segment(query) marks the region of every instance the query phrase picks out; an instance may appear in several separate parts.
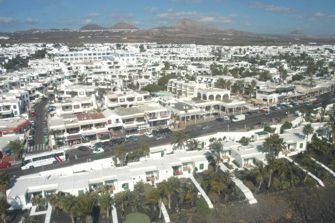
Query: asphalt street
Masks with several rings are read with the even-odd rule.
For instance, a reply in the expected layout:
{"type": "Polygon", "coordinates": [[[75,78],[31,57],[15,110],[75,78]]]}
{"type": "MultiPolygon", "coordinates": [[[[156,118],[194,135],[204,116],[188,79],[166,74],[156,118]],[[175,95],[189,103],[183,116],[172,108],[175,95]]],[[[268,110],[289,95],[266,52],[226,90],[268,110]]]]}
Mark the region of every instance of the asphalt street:
{"type": "Polygon", "coordinates": [[[42,101],[35,106],[35,111],[36,115],[34,119],[33,120],[35,124],[34,131],[34,145],[27,148],[27,153],[35,153],[42,152],[48,149],[45,145],[44,138],[44,129],[47,129],[47,125],[46,114],[47,116],[46,107],[47,103],[48,105],[48,100],[46,99],[42,99],[42,101]]]}
{"type": "MultiPolygon", "coordinates": [[[[216,120],[187,127],[185,131],[191,138],[195,137],[207,135],[215,133],[219,131],[235,131],[239,129],[255,129],[257,126],[261,128],[266,124],[271,124],[275,120],[279,120],[287,116],[287,112],[291,114],[302,109],[305,106],[302,105],[291,108],[282,109],[265,113],[255,113],[250,115],[246,115],[246,120],[237,122],[223,121],[218,121],[216,120]]],[[[113,146],[106,148],[104,153],[98,154],[94,154],[89,150],[83,151],[76,149],[68,151],[69,159],[65,162],[37,168],[25,170],[21,170],[19,166],[13,166],[7,170],[8,174],[16,177],[29,174],[61,167],[70,166],[74,164],[82,163],[101,158],[111,157],[112,151],[115,146],[114,144],[113,146]]],[[[150,138],[146,136],[140,136],[136,142],[127,142],[123,144],[128,152],[137,149],[141,145],[146,144],[151,147],[154,146],[167,144],[171,143],[172,137],[170,136],[157,141],[155,138],[150,138]]],[[[335,103],[335,99],[334,94],[330,95],[324,95],[320,97],[320,103],[327,100],[328,104],[335,103]]],[[[315,108],[321,105],[312,105],[311,108],[315,108]]]]}

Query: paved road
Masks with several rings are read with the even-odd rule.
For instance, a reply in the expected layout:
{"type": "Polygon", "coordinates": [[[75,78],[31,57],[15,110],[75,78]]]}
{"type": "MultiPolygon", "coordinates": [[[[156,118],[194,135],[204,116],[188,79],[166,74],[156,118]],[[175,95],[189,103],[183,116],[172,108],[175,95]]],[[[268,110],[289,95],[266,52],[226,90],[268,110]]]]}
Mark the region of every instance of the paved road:
{"type": "MultiPolygon", "coordinates": [[[[216,121],[216,120],[196,125],[190,126],[185,129],[186,133],[191,137],[196,137],[210,134],[215,133],[219,131],[227,131],[229,126],[229,131],[232,131],[243,128],[248,128],[253,129],[257,125],[263,125],[268,123],[272,123],[272,120],[277,119],[286,118],[286,112],[292,113],[303,108],[303,105],[292,108],[283,109],[264,114],[258,113],[246,116],[246,120],[234,123],[228,122],[216,121]],[[206,127],[204,130],[204,125],[206,127]]],[[[112,154],[112,150],[114,146],[111,147],[106,149],[103,154],[92,154],[91,150],[85,151],[81,151],[76,149],[68,151],[69,159],[65,163],[61,164],[55,164],[47,166],[21,171],[19,166],[13,166],[6,170],[10,176],[18,176],[25,175],[42,171],[71,165],[86,162],[90,160],[106,157],[110,157],[112,154]]],[[[130,142],[124,143],[126,150],[129,151],[137,149],[141,144],[146,144],[152,147],[153,146],[161,145],[170,143],[172,139],[171,136],[157,141],[153,138],[149,138],[145,136],[141,136],[137,142],[130,142]]],[[[326,95],[320,97],[321,102],[327,100],[328,103],[335,103],[335,99],[334,94],[326,96],[326,95]]],[[[317,105],[313,105],[312,108],[319,107],[317,105]]]]}
{"type": "Polygon", "coordinates": [[[34,145],[27,148],[26,152],[29,153],[37,153],[48,150],[47,146],[44,146],[45,143],[44,138],[44,134],[43,130],[47,128],[47,115],[46,106],[49,100],[45,99],[41,99],[43,100],[35,106],[35,111],[37,115],[36,116],[34,120],[35,124],[34,133],[34,145]]]}

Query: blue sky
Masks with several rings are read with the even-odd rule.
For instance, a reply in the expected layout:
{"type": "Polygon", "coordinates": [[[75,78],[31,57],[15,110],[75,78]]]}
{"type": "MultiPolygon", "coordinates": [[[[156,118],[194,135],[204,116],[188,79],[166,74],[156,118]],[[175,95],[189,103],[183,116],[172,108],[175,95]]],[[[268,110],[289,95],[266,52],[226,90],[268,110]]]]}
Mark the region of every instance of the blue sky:
{"type": "Polygon", "coordinates": [[[7,31],[24,30],[34,28],[65,28],[76,29],[88,23],[94,23],[109,27],[108,26],[120,21],[132,23],[141,28],[150,28],[160,26],[167,26],[172,25],[182,18],[189,18],[224,29],[235,29],[265,33],[287,33],[294,30],[298,30],[308,34],[319,35],[335,34],[335,0],[329,0],[218,0],[0,0],[0,31],[7,31]]]}

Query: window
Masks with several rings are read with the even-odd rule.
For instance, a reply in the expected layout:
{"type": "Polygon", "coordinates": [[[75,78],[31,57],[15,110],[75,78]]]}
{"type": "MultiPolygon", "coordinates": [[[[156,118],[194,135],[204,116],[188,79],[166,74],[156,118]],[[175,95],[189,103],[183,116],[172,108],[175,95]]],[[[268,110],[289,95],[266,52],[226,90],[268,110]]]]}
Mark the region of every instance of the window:
{"type": "Polygon", "coordinates": [[[300,149],[304,148],[303,147],[303,143],[300,143],[300,149]]]}
{"type": "Polygon", "coordinates": [[[122,183],[122,187],[124,190],[128,190],[129,188],[129,184],[128,183],[124,183],[123,185],[122,183]]]}
{"type": "Polygon", "coordinates": [[[203,170],[204,168],[204,164],[202,162],[199,167],[200,170],[203,170]]]}

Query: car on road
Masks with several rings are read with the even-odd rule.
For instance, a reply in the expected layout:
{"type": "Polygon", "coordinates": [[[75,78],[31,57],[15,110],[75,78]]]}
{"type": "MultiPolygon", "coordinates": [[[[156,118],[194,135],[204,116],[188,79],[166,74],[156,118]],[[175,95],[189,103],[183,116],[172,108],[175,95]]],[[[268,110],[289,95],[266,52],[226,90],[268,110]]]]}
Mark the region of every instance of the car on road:
{"type": "Polygon", "coordinates": [[[216,117],[216,121],[220,121],[221,122],[225,120],[221,117],[217,118],[216,117]]]}
{"type": "Polygon", "coordinates": [[[103,151],[105,150],[101,147],[93,147],[92,150],[93,154],[97,154],[105,152],[103,151]]]}
{"type": "Polygon", "coordinates": [[[123,137],[119,138],[114,138],[111,140],[109,141],[113,144],[121,144],[125,142],[127,140],[123,137]]]}
{"type": "Polygon", "coordinates": [[[166,135],[158,135],[160,136],[156,136],[155,139],[157,141],[161,140],[166,138],[166,135]]]}
{"type": "Polygon", "coordinates": [[[136,136],[130,136],[125,140],[128,142],[136,142],[140,139],[136,136]]]}
{"type": "Polygon", "coordinates": [[[265,107],[263,108],[262,108],[258,111],[261,113],[265,114],[269,112],[269,109],[265,107]]]}
{"type": "Polygon", "coordinates": [[[236,115],[232,118],[232,122],[237,122],[245,120],[245,115],[243,114],[239,114],[241,115],[236,115]]]}
{"type": "Polygon", "coordinates": [[[271,111],[275,111],[280,109],[276,106],[271,106],[270,109],[271,111]]]}
{"type": "Polygon", "coordinates": [[[202,130],[206,130],[210,128],[212,126],[207,125],[203,127],[202,126],[202,130]]]}
{"type": "Polygon", "coordinates": [[[89,151],[90,148],[86,146],[81,146],[77,148],[78,150],[83,151],[89,151]]]}

